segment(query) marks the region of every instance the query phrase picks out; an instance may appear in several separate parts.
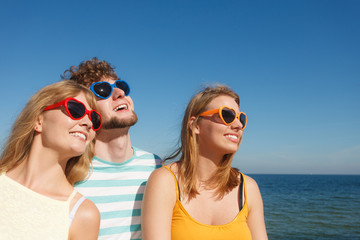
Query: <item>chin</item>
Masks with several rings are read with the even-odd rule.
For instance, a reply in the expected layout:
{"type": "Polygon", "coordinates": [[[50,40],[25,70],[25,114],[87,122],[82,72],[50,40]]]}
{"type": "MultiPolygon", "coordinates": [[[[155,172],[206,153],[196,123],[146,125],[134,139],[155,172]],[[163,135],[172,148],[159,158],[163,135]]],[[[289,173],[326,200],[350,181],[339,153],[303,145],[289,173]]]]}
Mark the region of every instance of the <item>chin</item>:
{"type": "Polygon", "coordinates": [[[234,154],[238,151],[238,147],[234,148],[236,147],[232,148],[228,148],[226,152],[228,152],[225,154],[234,154]]]}
{"type": "Polygon", "coordinates": [[[113,117],[109,120],[105,122],[103,122],[102,129],[110,129],[125,128],[130,127],[136,124],[138,119],[137,120],[137,116],[135,114],[130,118],[122,120],[118,119],[115,117],[113,117]]]}
{"type": "Polygon", "coordinates": [[[85,153],[86,148],[84,147],[72,147],[71,150],[72,157],[76,157],[81,155],[85,153]]]}

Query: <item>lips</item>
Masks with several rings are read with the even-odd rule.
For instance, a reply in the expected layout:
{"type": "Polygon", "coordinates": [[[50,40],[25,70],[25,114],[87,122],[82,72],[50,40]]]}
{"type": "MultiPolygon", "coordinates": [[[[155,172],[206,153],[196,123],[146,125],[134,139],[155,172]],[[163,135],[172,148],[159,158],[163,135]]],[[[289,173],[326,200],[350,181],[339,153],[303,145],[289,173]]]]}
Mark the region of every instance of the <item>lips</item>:
{"type": "Polygon", "coordinates": [[[114,113],[115,112],[123,110],[127,110],[128,108],[129,107],[125,104],[122,104],[118,106],[113,109],[114,113]]]}
{"type": "Polygon", "coordinates": [[[235,134],[227,134],[224,136],[234,142],[238,142],[239,140],[239,136],[235,134]]]}
{"type": "Polygon", "coordinates": [[[82,132],[70,132],[70,135],[81,138],[82,140],[86,141],[87,139],[87,134],[86,134],[82,132]]]}

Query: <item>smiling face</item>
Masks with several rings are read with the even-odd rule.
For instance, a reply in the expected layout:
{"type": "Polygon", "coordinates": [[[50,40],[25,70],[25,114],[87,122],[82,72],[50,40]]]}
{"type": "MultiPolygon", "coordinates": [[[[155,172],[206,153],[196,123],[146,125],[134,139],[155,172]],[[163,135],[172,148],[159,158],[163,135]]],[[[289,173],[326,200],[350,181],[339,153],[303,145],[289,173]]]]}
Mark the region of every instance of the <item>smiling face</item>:
{"type": "MultiPolygon", "coordinates": [[[[242,136],[242,126],[238,118],[233,123],[229,125],[225,125],[221,119],[218,113],[207,116],[203,116],[198,119],[197,125],[192,129],[197,136],[200,154],[207,152],[221,156],[228,154],[234,153],[238,150],[239,146],[242,136]]],[[[205,111],[210,110],[217,109],[225,105],[231,108],[235,109],[237,114],[240,112],[239,107],[234,98],[226,95],[222,95],[213,99],[207,106],[205,111]]]]}
{"type": "MultiPolygon", "coordinates": [[[[63,105],[53,109],[43,112],[39,117],[35,125],[35,129],[41,136],[43,146],[57,152],[63,156],[69,158],[78,156],[84,153],[87,146],[95,137],[95,133],[92,127],[92,123],[87,115],[78,120],[71,119],[66,112],[65,108],[63,105]]],[[[74,98],[82,102],[89,111],[91,109],[83,92],[74,97],[74,98]]]]}
{"type": "MultiPolygon", "coordinates": [[[[103,124],[102,129],[126,128],[134,125],[137,121],[137,116],[134,111],[134,105],[132,100],[130,96],[125,96],[124,91],[120,89],[115,87],[112,92],[112,94],[109,98],[105,99],[97,98],[97,104],[98,108],[103,120],[103,124]]],[[[104,78],[100,81],[106,81],[110,83],[110,84],[114,84],[115,80],[111,78],[104,78]]]]}

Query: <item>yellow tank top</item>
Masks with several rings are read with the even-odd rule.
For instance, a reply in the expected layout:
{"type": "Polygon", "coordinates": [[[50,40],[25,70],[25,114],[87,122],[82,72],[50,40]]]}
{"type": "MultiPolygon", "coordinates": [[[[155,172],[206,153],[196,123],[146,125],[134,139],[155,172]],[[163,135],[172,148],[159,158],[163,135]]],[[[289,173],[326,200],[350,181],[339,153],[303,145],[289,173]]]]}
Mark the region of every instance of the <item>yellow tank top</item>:
{"type": "Polygon", "coordinates": [[[174,178],[176,187],[176,192],[177,200],[173,210],[173,213],[171,229],[171,240],[198,240],[202,239],[211,240],[231,240],[238,239],[244,240],[251,239],[251,234],[247,224],[248,209],[246,191],[246,185],[244,176],[243,175],[244,183],[244,192],[245,202],[242,209],[238,214],[235,219],[230,222],[226,224],[220,225],[211,225],[203,224],[197,221],[191,217],[184,207],[179,199],[179,189],[178,185],[177,180],[173,172],[166,166],[163,166],[170,171],[174,178]]]}
{"type": "Polygon", "coordinates": [[[76,193],[75,189],[66,201],[56,200],[37,193],[6,176],[3,172],[0,176],[0,210],[1,214],[0,221],[0,240],[17,240],[21,239],[36,240],[44,239],[49,240],[68,240],[69,224],[69,208],[70,202],[76,193]]]}

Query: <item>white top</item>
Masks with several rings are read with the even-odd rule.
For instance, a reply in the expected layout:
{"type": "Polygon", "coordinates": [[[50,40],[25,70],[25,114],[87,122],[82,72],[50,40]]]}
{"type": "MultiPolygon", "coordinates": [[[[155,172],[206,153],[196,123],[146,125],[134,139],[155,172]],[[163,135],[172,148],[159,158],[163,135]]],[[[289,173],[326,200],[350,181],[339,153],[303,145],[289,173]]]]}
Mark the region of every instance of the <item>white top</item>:
{"type": "Polygon", "coordinates": [[[0,240],[16,240],[23,239],[36,240],[42,239],[51,240],[64,240],[68,239],[69,227],[69,205],[76,193],[74,189],[66,201],[62,201],[53,199],[33,191],[8,177],[3,172],[0,176],[0,209],[1,214],[0,221],[0,240]]]}

